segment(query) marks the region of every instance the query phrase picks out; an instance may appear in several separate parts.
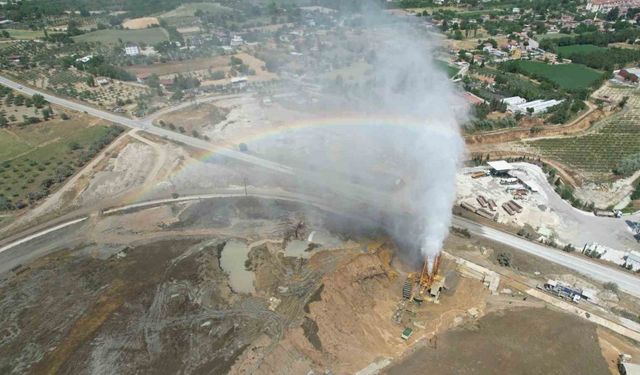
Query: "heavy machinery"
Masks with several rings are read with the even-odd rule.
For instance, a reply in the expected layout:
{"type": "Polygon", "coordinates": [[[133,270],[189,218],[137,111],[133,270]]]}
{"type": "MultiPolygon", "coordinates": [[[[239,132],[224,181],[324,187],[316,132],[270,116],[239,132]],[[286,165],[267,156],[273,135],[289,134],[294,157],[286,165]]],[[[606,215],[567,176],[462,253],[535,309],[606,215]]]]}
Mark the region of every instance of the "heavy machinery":
{"type": "Polygon", "coordinates": [[[425,260],[421,273],[415,272],[409,274],[403,286],[403,298],[407,300],[412,300],[417,303],[421,303],[428,299],[437,303],[441,291],[444,287],[445,281],[445,277],[439,274],[438,274],[442,257],[439,254],[435,259],[431,271],[429,268],[429,259],[425,260]]]}

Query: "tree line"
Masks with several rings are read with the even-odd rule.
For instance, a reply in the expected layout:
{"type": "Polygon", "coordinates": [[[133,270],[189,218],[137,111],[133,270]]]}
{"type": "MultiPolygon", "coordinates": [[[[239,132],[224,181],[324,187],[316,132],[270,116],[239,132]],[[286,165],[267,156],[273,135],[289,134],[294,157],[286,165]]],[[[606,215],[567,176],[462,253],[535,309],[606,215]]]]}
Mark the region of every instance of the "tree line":
{"type": "Polygon", "coordinates": [[[640,60],[640,50],[629,49],[625,48],[610,48],[606,50],[587,52],[575,52],[568,54],[558,53],[560,57],[572,60],[572,62],[585,65],[595,69],[610,71],[616,68],[621,68],[630,63],[640,60]]]}
{"type": "Polygon", "coordinates": [[[544,50],[553,52],[557,51],[557,47],[562,46],[590,44],[605,47],[610,43],[627,42],[633,42],[640,37],[640,30],[630,28],[603,33],[597,32],[586,33],[558,38],[552,39],[543,39],[540,43],[540,48],[544,50]]]}

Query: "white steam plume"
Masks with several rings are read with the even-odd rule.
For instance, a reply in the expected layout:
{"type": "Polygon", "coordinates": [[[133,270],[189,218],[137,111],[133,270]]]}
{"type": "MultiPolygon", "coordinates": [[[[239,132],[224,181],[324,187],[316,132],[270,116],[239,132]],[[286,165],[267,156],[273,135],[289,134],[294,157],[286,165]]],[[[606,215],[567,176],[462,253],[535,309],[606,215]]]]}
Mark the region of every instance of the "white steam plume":
{"type": "Polygon", "coordinates": [[[373,13],[365,15],[365,24],[378,36],[374,42],[376,52],[374,66],[374,85],[367,103],[374,112],[401,117],[409,117],[425,124],[412,135],[416,138],[411,140],[400,136],[397,146],[405,151],[397,163],[409,166],[405,170],[407,185],[404,197],[405,203],[413,209],[412,219],[416,221],[415,227],[399,221],[392,232],[396,238],[412,247],[418,247],[422,258],[428,258],[432,262],[441,249],[448,232],[452,217],[452,209],[456,196],[456,174],[465,149],[458,124],[466,120],[467,107],[460,94],[441,67],[436,66],[436,50],[438,46],[426,32],[424,26],[409,19],[398,22],[390,16],[377,16],[373,13]]]}
{"type": "MultiPolygon", "coordinates": [[[[333,66],[367,65],[367,73],[353,80],[347,75],[327,83],[319,107],[320,115],[331,119],[345,114],[365,118],[370,126],[335,127],[309,130],[282,135],[264,147],[250,146],[286,163],[292,163],[307,172],[299,183],[301,188],[331,199],[338,197],[347,198],[326,203],[339,204],[341,209],[351,211],[354,215],[378,221],[394,239],[404,255],[408,255],[411,261],[433,260],[440,251],[451,222],[451,211],[456,195],[456,174],[464,152],[464,145],[458,125],[467,119],[467,107],[464,100],[441,66],[436,63],[439,44],[417,17],[400,18],[386,14],[371,2],[364,13],[346,16],[343,25],[354,25],[342,31],[342,37],[330,41],[331,47],[301,50],[303,56],[312,56],[305,66],[305,79],[316,78],[314,67],[321,73],[327,56],[333,66]],[[363,187],[377,192],[366,197],[363,187]],[[393,184],[400,179],[404,183],[399,187],[393,184]],[[388,121],[396,125],[400,121],[400,126],[388,126],[388,121]],[[339,181],[347,181],[353,185],[344,184],[339,181]]],[[[288,73],[302,74],[299,70],[288,73]]]]}

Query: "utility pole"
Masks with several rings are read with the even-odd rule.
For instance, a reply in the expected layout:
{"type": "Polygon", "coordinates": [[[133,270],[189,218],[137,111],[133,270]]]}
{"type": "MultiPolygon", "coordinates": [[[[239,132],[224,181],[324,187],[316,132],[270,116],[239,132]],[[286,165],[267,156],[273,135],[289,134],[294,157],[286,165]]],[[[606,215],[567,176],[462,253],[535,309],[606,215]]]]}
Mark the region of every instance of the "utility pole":
{"type": "Polygon", "coordinates": [[[249,196],[248,195],[247,188],[247,179],[248,178],[244,177],[244,185],[245,197],[249,196]]]}

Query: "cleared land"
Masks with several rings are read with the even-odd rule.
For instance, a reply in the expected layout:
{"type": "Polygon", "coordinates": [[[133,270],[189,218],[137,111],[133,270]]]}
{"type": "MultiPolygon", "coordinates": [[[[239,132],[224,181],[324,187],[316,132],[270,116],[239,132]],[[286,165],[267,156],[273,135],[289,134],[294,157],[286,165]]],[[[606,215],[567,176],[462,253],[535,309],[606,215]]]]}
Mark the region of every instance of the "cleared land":
{"type": "Polygon", "coordinates": [[[191,134],[195,131],[202,134],[203,128],[214,126],[225,119],[229,111],[213,104],[207,103],[205,104],[198,104],[188,107],[183,110],[170,113],[162,117],[158,122],[159,125],[173,130],[182,128],[187,134],[191,134]]]}
{"type": "Polygon", "coordinates": [[[103,125],[99,125],[88,116],[74,114],[73,118],[69,120],[58,119],[22,127],[13,127],[0,130],[0,197],[5,197],[14,207],[20,203],[27,204],[31,201],[36,201],[47,195],[49,191],[74,173],[107,143],[120,133],[119,129],[103,125]]]}
{"type": "Polygon", "coordinates": [[[75,42],[92,42],[115,45],[120,43],[118,41],[136,43],[145,43],[151,45],[170,40],[168,33],[164,28],[156,27],[155,28],[151,28],[135,30],[99,30],[74,37],[73,38],[75,42]]]}
{"type": "Polygon", "coordinates": [[[126,68],[127,71],[135,75],[144,74],[156,74],[160,76],[171,74],[183,73],[200,70],[215,69],[229,65],[229,56],[217,56],[219,57],[205,58],[199,58],[187,61],[175,61],[163,64],[143,65],[136,65],[126,68]]]}
{"type": "MultiPolygon", "coordinates": [[[[147,74],[155,74],[164,79],[171,79],[177,74],[183,73],[188,73],[202,81],[203,85],[208,84],[212,84],[229,83],[230,77],[239,75],[232,71],[231,56],[217,56],[209,58],[201,58],[185,61],[173,61],[168,63],[148,65],[137,65],[125,68],[127,71],[134,75],[147,74]],[[225,78],[214,78],[210,74],[217,71],[225,73],[225,78]]],[[[256,74],[248,75],[250,81],[267,81],[277,78],[276,75],[263,69],[265,62],[247,53],[241,52],[232,56],[239,59],[256,74]]]]}
{"type": "Polygon", "coordinates": [[[123,22],[122,26],[127,29],[144,29],[150,26],[154,25],[158,25],[160,23],[156,17],[142,17],[140,18],[130,19],[123,22]]]}
{"type": "Polygon", "coordinates": [[[458,330],[447,332],[438,337],[437,348],[425,347],[419,349],[405,360],[389,369],[388,374],[409,374],[413,373],[446,374],[588,374],[599,375],[608,373],[608,368],[599,346],[595,326],[579,318],[546,309],[527,309],[523,310],[508,311],[503,314],[493,313],[479,320],[477,324],[458,330]]]}
{"type": "MultiPolygon", "coordinates": [[[[606,119],[595,125],[596,132],[578,137],[554,138],[537,140],[529,144],[538,148],[542,154],[560,161],[566,165],[586,173],[594,173],[601,176],[609,176],[614,169],[622,159],[633,154],[640,153],[640,98],[636,95],[629,97],[628,108],[620,113],[606,119]]],[[[616,91],[628,92],[630,89],[612,89],[616,91]]]]}
{"type": "Polygon", "coordinates": [[[537,37],[541,39],[556,39],[571,36],[570,34],[558,33],[548,33],[537,37]]]}
{"type": "Polygon", "coordinates": [[[172,25],[186,25],[193,21],[196,12],[201,11],[205,13],[214,15],[224,13],[229,13],[233,11],[232,9],[215,3],[191,3],[182,5],[173,10],[163,13],[158,17],[165,20],[172,25]]]}
{"type": "Polygon", "coordinates": [[[573,90],[586,89],[599,79],[603,73],[580,64],[564,64],[552,65],[539,62],[521,60],[516,63],[526,75],[542,77],[556,83],[562,88],[568,90],[573,90]]]}
{"type": "Polygon", "coordinates": [[[159,18],[187,17],[194,16],[195,12],[199,10],[207,13],[226,12],[230,11],[233,9],[214,3],[203,3],[195,3],[185,4],[180,6],[175,9],[162,14],[159,18]]]}

